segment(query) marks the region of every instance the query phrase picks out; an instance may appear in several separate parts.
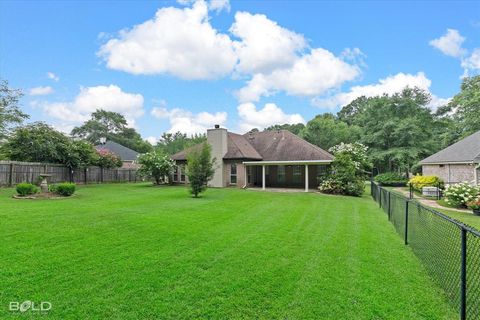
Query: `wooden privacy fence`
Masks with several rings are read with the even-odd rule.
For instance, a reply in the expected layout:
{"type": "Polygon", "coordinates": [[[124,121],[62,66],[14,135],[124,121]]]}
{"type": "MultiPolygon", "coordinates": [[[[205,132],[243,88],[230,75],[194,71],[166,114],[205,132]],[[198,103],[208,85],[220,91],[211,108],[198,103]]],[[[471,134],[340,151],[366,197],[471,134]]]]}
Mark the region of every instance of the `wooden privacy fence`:
{"type": "Polygon", "coordinates": [[[66,166],[59,164],[36,163],[30,162],[4,161],[0,161],[0,186],[13,186],[19,183],[26,182],[33,183],[37,182],[39,175],[44,173],[51,174],[49,178],[49,183],[70,182],[74,182],[80,184],[118,182],[135,182],[139,180],[136,169],[125,169],[121,168],[115,169],[103,169],[99,167],[92,166],[87,168],[69,170],[66,166]]]}

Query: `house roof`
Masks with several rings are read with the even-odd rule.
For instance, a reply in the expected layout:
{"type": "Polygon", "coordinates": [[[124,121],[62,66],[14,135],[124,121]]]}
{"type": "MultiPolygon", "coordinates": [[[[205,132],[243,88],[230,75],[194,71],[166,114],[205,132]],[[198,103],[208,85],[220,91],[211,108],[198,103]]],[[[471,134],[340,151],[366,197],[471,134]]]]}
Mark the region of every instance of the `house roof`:
{"type": "Polygon", "coordinates": [[[422,164],[453,163],[465,163],[480,162],[480,131],[479,131],[461,140],[438,152],[419,162],[422,164]]]}
{"type": "Polygon", "coordinates": [[[200,151],[203,144],[204,143],[200,143],[193,146],[187,148],[171,156],[172,161],[173,160],[180,161],[185,161],[189,152],[196,151],[200,151]]]}
{"type": "Polygon", "coordinates": [[[333,160],[334,157],[331,154],[317,146],[310,143],[287,130],[277,130],[273,131],[268,131],[249,133],[244,135],[256,151],[262,156],[262,160],[267,161],[290,161],[313,160],[333,160]]]}
{"type": "Polygon", "coordinates": [[[100,144],[95,146],[95,149],[100,150],[107,150],[117,155],[121,158],[122,161],[132,161],[137,160],[139,153],[131,149],[117,143],[113,141],[107,140],[104,144],[100,144]]]}
{"type": "Polygon", "coordinates": [[[227,144],[228,150],[223,159],[245,159],[260,160],[263,158],[248,141],[246,137],[242,135],[237,134],[228,132],[227,144]]]}
{"type": "MultiPolygon", "coordinates": [[[[294,134],[286,130],[278,130],[274,131],[269,131],[249,133],[243,135],[227,132],[227,151],[223,158],[224,160],[233,159],[253,160],[276,161],[291,161],[314,160],[324,160],[329,161],[333,160],[333,156],[324,150],[300,138],[294,134]]],[[[200,149],[201,143],[174,154],[171,158],[178,161],[186,160],[186,155],[191,151],[200,149]]]]}

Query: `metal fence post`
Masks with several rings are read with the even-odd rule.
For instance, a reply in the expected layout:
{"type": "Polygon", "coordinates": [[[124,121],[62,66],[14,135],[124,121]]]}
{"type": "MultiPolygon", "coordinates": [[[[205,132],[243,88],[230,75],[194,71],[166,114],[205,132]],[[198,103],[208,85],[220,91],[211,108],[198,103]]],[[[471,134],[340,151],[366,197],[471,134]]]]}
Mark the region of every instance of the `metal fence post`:
{"type": "Polygon", "coordinates": [[[467,270],[467,230],[463,227],[461,227],[461,275],[460,308],[460,319],[462,320],[466,319],[466,300],[467,288],[466,284],[467,278],[466,274],[467,270]]]}
{"type": "Polygon", "coordinates": [[[406,200],[405,218],[405,230],[404,241],[405,245],[408,245],[408,227],[409,209],[409,200],[406,200]]]}
{"type": "Polygon", "coordinates": [[[413,199],[413,187],[410,183],[409,188],[409,199],[413,199]]]}

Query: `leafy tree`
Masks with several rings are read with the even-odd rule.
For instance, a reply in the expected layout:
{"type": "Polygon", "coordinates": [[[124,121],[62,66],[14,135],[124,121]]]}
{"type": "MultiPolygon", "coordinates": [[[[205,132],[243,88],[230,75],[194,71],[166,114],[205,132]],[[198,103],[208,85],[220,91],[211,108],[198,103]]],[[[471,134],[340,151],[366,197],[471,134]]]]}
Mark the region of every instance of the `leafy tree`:
{"type": "Polygon", "coordinates": [[[169,155],[163,153],[157,150],[144,154],[139,157],[139,163],[141,166],[139,170],[140,174],[145,177],[152,178],[156,185],[160,185],[162,178],[170,176],[175,165],[174,161],[170,159],[169,155]]]}
{"type": "Polygon", "coordinates": [[[192,150],[187,156],[187,160],[186,173],[188,177],[190,185],[190,192],[196,199],[200,193],[206,190],[208,181],[209,181],[213,178],[214,172],[213,166],[216,160],[211,158],[211,146],[207,143],[203,143],[202,149],[198,150],[192,150]]]}
{"type": "Polygon", "coordinates": [[[100,167],[108,169],[117,168],[122,167],[123,163],[119,156],[107,150],[103,149],[99,149],[98,151],[97,149],[97,158],[96,165],[100,167]]]}
{"type": "Polygon", "coordinates": [[[143,153],[152,150],[152,146],[146,141],[142,139],[140,135],[135,129],[127,127],[127,122],[125,118],[122,114],[115,112],[107,111],[100,109],[98,109],[91,114],[91,119],[87,120],[83,125],[74,128],[71,133],[72,136],[84,139],[96,145],[100,143],[100,138],[106,138],[138,152],[143,153]]]}
{"type": "Polygon", "coordinates": [[[0,80],[0,141],[5,139],[10,130],[13,125],[17,125],[21,124],[24,120],[29,118],[29,116],[21,111],[19,101],[23,94],[20,90],[16,89],[11,89],[8,85],[8,81],[4,80],[0,80]]]}
{"type": "Polygon", "coordinates": [[[440,146],[438,135],[439,131],[438,121],[427,106],[430,101],[430,95],[426,91],[416,88],[406,88],[400,93],[369,98],[361,97],[345,107],[339,112],[339,117],[361,128],[360,142],[369,147],[369,155],[375,166],[382,172],[402,171],[407,173],[421,159],[437,151],[440,146]]]}
{"type": "Polygon", "coordinates": [[[264,131],[287,130],[291,132],[296,135],[299,135],[301,132],[305,127],[305,125],[301,123],[297,123],[299,124],[284,124],[280,125],[280,124],[273,125],[265,129],[264,131]]]}
{"type": "Polygon", "coordinates": [[[456,95],[453,98],[446,106],[438,110],[437,114],[452,118],[454,126],[450,131],[450,139],[454,142],[463,138],[480,130],[480,75],[477,76],[464,78],[461,87],[461,91],[456,95]]]}
{"type": "Polygon", "coordinates": [[[96,153],[93,147],[90,143],[83,141],[76,141],[66,136],[62,133],[42,122],[36,122],[25,126],[16,128],[1,148],[6,157],[11,160],[33,162],[57,163],[66,165],[70,168],[76,168],[88,166],[95,162],[96,158],[96,153]]]}
{"type": "Polygon", "coordinates": [[[92,165],[96,164],[98,161],[98,155],[92,144],[86,141],[82,140],[70,140],[70,143],[67,143],[64,152],[62,152],[63,156],[62,163],[71,169],[76,168],[85,168],[92,165]]]}
{"type": "Polygon", "coordinates": [[[354,124],[350,126],[346,123],[339,120],[333,114],[327,113],[326,114],[318,115],[313,119],[309,121],[304,129],[301,133],[301,137],[309,142],[318,146],[326,150],[340,143],[348,143],[356,141],[359,139],[361,132],[360,128],[354,124]]]}
{"type": "Polygon", "coordinates": [[[171,155],[183,150],[189,147],[206,141],[206,135],[202,134],[196,134],[189,137],[185,134],[180,132],[174,133],[163,133],[159,141],[156,146],[156,149],[164,153],[171,155]]]}

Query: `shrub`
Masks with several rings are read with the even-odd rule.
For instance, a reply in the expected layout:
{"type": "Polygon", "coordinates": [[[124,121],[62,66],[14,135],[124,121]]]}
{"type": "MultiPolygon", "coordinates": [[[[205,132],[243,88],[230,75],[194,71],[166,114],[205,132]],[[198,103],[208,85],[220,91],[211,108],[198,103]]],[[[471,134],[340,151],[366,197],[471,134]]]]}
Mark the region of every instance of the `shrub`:
{"type": "Polygon", "coordinates": [[[466,207],[467,203],[471,202],[475,200],[479,197],[480,193],[480,188],[473,186],[466,182],[451,185],[447,185],[444,194],[447,203],[452,206],[457,207],[466,207]]]}
{"type": "Polygon", "coordinates": [[[117,168],[121,167],[123,163],[119,156],[105,149],[101,149],[97,150],[97,158],[96,162],[97,166],[104,168],[110,169],[117,168]]]}
{"type": "Polygon", "coordinates": [[[478,198],[478,199],[467,203],[468,208],[475,210],[479,210],[480,208],[480,198],[478,198]]]}
{"type": "Polygon", "coordinates": [[[318,189],[322,192],[332,194],[338,194],[356,196],[361,196],[364,191],[364,181],[366,177],[366,170],[371,166],[367,160],[366,152],[367,148],[361,144],[357,143],[351,144],[345,144],[343,143],[333,147],[328,151],[334,152],[335,158],[331,165],[331,169],[325,180],[321,182],[318,189]]]}
{"type": "Polygon", "coordinates": [[[443,188],[444,185],[442,180],[439,177],[435,176],[426,176],[416,175],[409,180],[408,185],[411,185],[414,190],[421,191],[423,187],[438,187],[443,188]]]}
{"type": "Polygon", "coordinates": [[[50,187],[50,191],[60,195],[68,197],[69,196],[73,195],[76,189],[76,187],[75,183],[59,183],[61,184],[51,185],[50,187]]]}
{"type": "Polygon", "coordinates": [[[393,172],[388,172],[386,173],[380,174],[376,176],[375,176],[374,180],[380,184],[380,185],[387,186],[404,186],[407,184],[408,180],[400,174],[393,172]]]}
{"type": "Polygon", "coordinates": [[[21,184],[17,184],[16,189],[17,193],[21,196],[26,196],[34,194],[38,192],[38,188],[34,185],[30,183],[19,183],[21,184]]]}
{"type": "Polygon", "coordinates": [[[167,154],[163,154],[160,150],[156,150],[151,152],[144,154],[139,157],[138,161],[141,166],[138,171],[139,175],[148,178],[152,178],[158,186],[164,178],[169,176],[173,170],[175,163],[167,154]]]}

